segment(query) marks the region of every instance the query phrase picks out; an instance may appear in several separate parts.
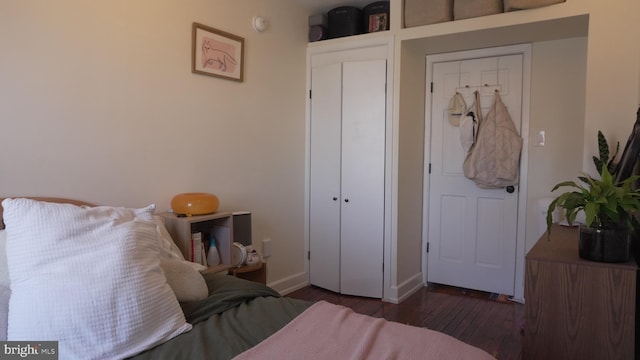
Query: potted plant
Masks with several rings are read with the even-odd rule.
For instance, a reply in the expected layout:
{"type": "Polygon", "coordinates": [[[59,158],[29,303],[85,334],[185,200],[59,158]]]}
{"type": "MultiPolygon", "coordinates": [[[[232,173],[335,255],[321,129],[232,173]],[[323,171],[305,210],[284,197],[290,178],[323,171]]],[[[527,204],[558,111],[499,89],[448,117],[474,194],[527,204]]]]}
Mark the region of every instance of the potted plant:
{"type": "Polygon", "coordinates": [[[603,135],[599,132],[599,138],[600,158],[593,157],[600,174],[601,179],[596,179],[587,174],[578,177],[584,185],[571,181],[562,182],[554,186],[552,192],[562,187],[570,187],[576,190],[563,193],[552,201],[547,212],[547,235],[551,234],[552,214],[557,207],[565,211],[567,222],[572,226],[579,212],[584,212],[585,218],[585,223],[580,225],[579,248],[579,256],[586,259],[605,262],[626,262],[629,258],[631,238],[632,232],[639,228],[639,224],[634,215],[640,212],[640,193],[632,188],[632,184],[637,180],[639,176],[631,176],[620,183],[616,183],[611,169],[615,168],[613,161],[608,159],[608,147],[603,135]]]}

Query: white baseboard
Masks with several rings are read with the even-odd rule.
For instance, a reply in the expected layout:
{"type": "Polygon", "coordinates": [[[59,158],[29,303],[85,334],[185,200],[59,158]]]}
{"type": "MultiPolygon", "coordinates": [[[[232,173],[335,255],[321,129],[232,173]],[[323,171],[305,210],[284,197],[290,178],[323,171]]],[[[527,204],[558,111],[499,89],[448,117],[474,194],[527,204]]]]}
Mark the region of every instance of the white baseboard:
{"type": "Polygon", "coordinates": [[[382,299],[384,301],[396,304],[400,303],[413,294],[425,286],[422,282],[422,272],[416,274],[402,283],[397,286],[392,286],[391,289],[389,298],[382,299]]]}
{"type": "MultiPolygon", "coordinates": [[[[422,273],[418,273],[413,276],[399,285],[391,287],[391,295],[387,298],[383,298],[382,301],[398,304],[425,286],[422,282],[422,273]]],[[[302,272],[266,285],[275,290],[283,296],[309,285],[308,273],[302,272]]]]}
{"type": "Polygon", "coordinates": [[[302,272],[274,282],[267,285],[275,290],[283,296],[309,285],[308,273],[302,272]]]}

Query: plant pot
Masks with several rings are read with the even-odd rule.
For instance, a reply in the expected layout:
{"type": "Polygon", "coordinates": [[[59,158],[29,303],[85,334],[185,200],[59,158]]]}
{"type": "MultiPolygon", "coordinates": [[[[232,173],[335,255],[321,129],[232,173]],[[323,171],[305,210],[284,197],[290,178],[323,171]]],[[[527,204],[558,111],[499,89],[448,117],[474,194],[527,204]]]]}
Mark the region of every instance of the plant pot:
{"type": "Polygon", "coordinates": [[[631,232],[625,228],[593,228],[581,225],[579,231],[579,257],[587,260],[612,263],[615,262],[627,262],[629,259],[631,239],[631,232]]]}

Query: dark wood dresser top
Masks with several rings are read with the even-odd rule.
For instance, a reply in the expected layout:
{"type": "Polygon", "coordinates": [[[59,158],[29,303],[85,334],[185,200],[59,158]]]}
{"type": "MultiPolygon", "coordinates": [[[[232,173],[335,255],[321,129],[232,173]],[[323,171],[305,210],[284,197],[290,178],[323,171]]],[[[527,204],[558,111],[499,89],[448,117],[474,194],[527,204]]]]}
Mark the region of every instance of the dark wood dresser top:
{"type": "Polygon", "coordinates": [[[546,233],[542,236],[530,251],[526,255],[526,260],[542,260],[550,262],[558,262],[591,266],[634,270],[638,267],[633,259],[625,263],[605,263],[586,260],[579,258],[578,253],[578,248],[579,228],[576,226],[565,226],[554,224],[551,230],[551,237],[548,239],[546,233]]]}

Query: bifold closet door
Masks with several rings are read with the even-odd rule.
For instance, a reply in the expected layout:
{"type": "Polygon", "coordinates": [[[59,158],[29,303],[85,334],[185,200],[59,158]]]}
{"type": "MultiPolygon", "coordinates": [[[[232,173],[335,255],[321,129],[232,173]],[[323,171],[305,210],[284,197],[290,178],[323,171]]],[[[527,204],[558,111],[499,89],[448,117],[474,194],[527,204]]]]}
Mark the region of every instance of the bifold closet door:
{"type": "Polygon", "coordinates": [[[384,185],[385,164],[386,60],[343,62],[342,148],[341,187],[342,194],[340,259],[341,293],[352,295],[381,298],[383,283],[384,185]]]}
{"type": "Polygon", "coordinates": [[[310,253],[309,266],[311,284],[340,293],[340,196],[341,178],[340,174],[341,150],[342,63],[335,63],[318,67],[312,68],[310,140],[310,184],[309,235],[310,239],[309,248],[310,253]]]}
{"type": "Polygon", "coordinates": [[[386,60],[367,60],[335,63],[312,68],[310,140],[310,199],[309,244],[310,254],[309,267],[311,284],[344,294],[381,298],[383,282],[384,189],[386,94],[386,60]]]}

